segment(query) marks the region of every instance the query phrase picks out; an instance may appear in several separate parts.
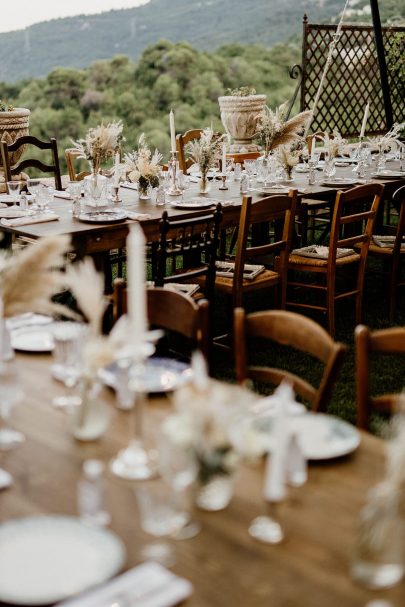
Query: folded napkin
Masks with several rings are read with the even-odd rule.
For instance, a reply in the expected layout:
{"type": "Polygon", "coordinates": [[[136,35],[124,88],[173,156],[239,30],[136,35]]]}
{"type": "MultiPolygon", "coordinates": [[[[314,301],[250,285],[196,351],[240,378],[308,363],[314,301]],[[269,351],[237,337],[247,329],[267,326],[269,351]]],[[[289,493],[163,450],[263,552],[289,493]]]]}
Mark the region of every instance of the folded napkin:
{"type": "Polygon", "coordinates": [[[53,213],[49,213],[45,214],[38,215],[25,217],[19,217],[15,219],[1,219],[0,223],[7,227],[16,227],[33,224],[54,221],[59,219],[59,216],[53,213]]]}
{"type": "Polygon", "coordinates": [[[24,313],[19,315],[11,317],[6,319],[6,324],[7,328],[11,331],[22,327],[29,326],[35,326],[51,324],[53,321],[53,317],[40,314],[32,313],[24,313]]]}
{"type": "Polygon", "coordinates": [[[134,190],[138,190],[138,185],[137,183],[127,182],[122,182],[120,185],[121,187],[134,190]]]}
{"type": "MultiPolygon", "coordinates": [[[[397,236],[391,235],[376,235],[372,237],[373,243],[382,248],[393,248],[395,243],[396,237],[397,236]]],[[[405,236],[401,244],[401,250],[405,248],[405,236]]]]}
{"type": "Polygon", "coordinates": [[[137,221],[143,220],[147,220],[151,219],[151,214],[132,212],[134,211],[126,211],[128,218],[134,220],[139,220],[137,221]]]}
{"type": "Polygon", "coordinates": [[[60,198],[68,200],[72,200],[72,196],[66,191],[62,191],[56,190],[54,192],[54,196],[58,198],[60,198]]]}
{"type": "Polygon", "coordinates": [[[133,607],[172,607],[183,601],[192,594],[193,588],[189,581],[174,574],[158,563],[152,562],[146,562],[128,571],[112,580],[106,584],[93,590],[88,591],[84,596],[61,602],[58,607],[98,607],[116,604],[129,605],[133,607]]]}
{"type": "MultiPolygon", "coordinates": [[[[292,250],[291,254],[300,256],[307,257],[322,259],[326,260],[329,255],[329,247],[325,246],[317,245],[311,245],[309,246],[292,250]]],[[[337,251],[336,257],[339,258],[351,255],[355,253],[354,249],[338,248],[337,251]]]]}
{"type": "Polygon", "coordinates": [[[7,207],[7,205],[5,209],[0,209],[0,219],[3,218],[7,219],[20,217],[24,217],[32,215],[32,212],[28,210],[22,209],[19,207],[14,206],[12,207],[7,207]]]}

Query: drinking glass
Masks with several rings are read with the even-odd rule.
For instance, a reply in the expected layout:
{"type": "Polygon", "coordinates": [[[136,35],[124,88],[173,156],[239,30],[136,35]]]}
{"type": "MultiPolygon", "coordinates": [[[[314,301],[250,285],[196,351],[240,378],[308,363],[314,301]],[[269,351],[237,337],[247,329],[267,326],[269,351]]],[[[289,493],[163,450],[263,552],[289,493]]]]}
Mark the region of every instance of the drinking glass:
{"type": "Polygon", "coordinates": [[[253,176],[256,174],[256,161],[254,160],[245,160],[244,163],[245,170],[248,178],[248,190],[251,191],[252,189],[253,176]]]}
{"type": "Polygon", "coordinates": [[[21,181],[8,181],[7,184],[8,192],[9,194],[12,198],[15,203],[18,203],[20,199],[21,183],[21,181]]]}
{"type": "Polygon", "coordinates": [[[39,178],[29,178],[27,181],[27,186],[29,193],[33,195],[34,197],[34,201],[32,205],[31,204],[32,208],[36,209],[37,207],[37,201],[38,195],[43,186],[39,178]]]}
{"type": "Polygon", "coordinates": [[[55,397],[52,402],[53,406],[57,408],[65,408],[80,404],[80,397],[72,392],[81,376],[82,366],[82,349],[85,332],[85,327],[81,323],[68,322],[63,322],[55,323],[53,330],[54,346],[53,357],[54,361],[51,368],[52,375],[56,379],[63,382],[69,393],[65,395],[55,397]]]}
{"type": "Polygon", "coordinates": [[[14,361],[7,362],[3,361],[0,364],[0,417],[2,424],[0,431],[0,450],[8,450],[13,448],[23,442],[26,439],[22,433],[11,428],[7,425],[7,421],[14,406],[20,402],[23,396],[23,392],[19,383],[14,361]]]}
{"type": "Polygon", "coordinates": [[[38,192],[36,196],[36,201],[39,212],[49,211],[49,205],[53,199],[54,195],[54,188],[50,187],[43,186],[38,192]]]}

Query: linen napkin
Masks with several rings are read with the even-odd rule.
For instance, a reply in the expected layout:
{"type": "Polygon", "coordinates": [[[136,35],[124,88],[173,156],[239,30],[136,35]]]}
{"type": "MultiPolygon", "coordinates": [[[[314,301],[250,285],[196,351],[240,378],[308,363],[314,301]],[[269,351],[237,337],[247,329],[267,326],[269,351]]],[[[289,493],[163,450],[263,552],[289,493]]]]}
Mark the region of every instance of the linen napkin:
{"type": "Polygon", "coordinates": [[[7,227],[17,227],[39,223],[54,221],[59,219],[59,216],[53,213],[48,213],[39,215],[24,217],[19,217],[15,219],[1,219],[0,222],[3,225],[7,227]]]}
{"type": "Polygon", "coordinates": [[[193,591],[193,586],[189,581],[174,574],[158,563],[152,562],[146,562],[134,568],[115,578],[106,584],[88,592],[83,596],[59,603],[59,607],[98,607],[116,604],[127,604],[133,607],[173,607],[191,595],[193,591]]]}
{"type": "Polygon", "coordinates": [[[143,220],[147,220],[151,219],[151,214],[132,212],[134,211],[126,211],[127,215],[128,218],[134,220],[139,220],[137,221],[143,220]]]}
{"type": "Polygon", "coordinates": [[[31,212],[27,210],[25,210],[15,206],[11,207],[8,207],[4,209],[0,209],[0,219],[3,218],[7,219],[21,217],[30,216],[31,212]]]}
{"type": "Polygon", "coordinates": [[[68,200],[72,200],[72,196],[66,191],[62,191],[56,190],[54,192],[54,196],[58,198],[60,198],[68,200]]]}

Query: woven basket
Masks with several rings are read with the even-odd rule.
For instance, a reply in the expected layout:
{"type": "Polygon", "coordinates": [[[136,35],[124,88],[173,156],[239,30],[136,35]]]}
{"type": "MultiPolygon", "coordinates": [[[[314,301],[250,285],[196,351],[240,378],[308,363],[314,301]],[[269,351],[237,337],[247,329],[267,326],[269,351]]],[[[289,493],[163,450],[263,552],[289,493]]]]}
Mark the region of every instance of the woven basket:
{"type": "MultiPolygon", "coordinates": [[[[29,134],[29,123],[30,109],[18,108],[11,111],[4,111],[0,112],[0,140],[5,141],[9,144],[13,143],[18,138],[29,134]]],[[[10,159],[11,165],[16,164],[22,155],[24,151],[25,146],[23,146],[17,151],[12,153],[10,159]]],[[[0,166],[2,166],[2,161],[0,156],[0,166]]]]}

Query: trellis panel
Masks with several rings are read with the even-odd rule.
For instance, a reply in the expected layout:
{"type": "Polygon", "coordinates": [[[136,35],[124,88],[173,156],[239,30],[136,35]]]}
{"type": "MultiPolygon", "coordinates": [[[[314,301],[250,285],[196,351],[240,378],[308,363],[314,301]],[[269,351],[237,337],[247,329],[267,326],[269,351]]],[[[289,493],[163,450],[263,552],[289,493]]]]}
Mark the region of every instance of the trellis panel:
{"type": "MultiPolygon", "coordinates": [[[[311,132],[337,129],[344,137],[359,136],[366,102],[370,102],[370,111],[367,127],[367,134],[378,134],[387,130],[378,61],[373,28],[369,26],[353,25],[343,25],[342,30],[311,127],[311,132]]],[[[309,24],[304,16],[303,48],[302,58],[301,111],[312,107],[324,69],[330,45],[337,27],[329,25],[309,24]]],[[[394,122],[401,122],[405,120],[405,83],[399,79],[398,63],[400,56],[392,57],[390,53],[397,36],[401,36],[401,40],[405,40],[405,27],[384,27],[383,34],[394,122]]]]}

